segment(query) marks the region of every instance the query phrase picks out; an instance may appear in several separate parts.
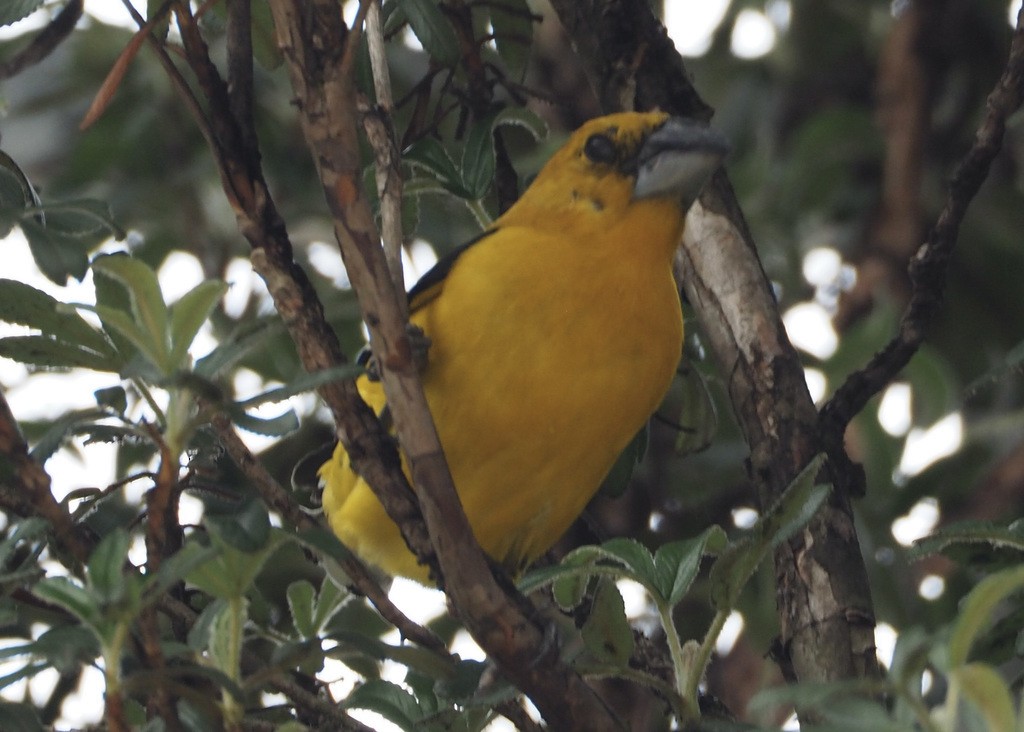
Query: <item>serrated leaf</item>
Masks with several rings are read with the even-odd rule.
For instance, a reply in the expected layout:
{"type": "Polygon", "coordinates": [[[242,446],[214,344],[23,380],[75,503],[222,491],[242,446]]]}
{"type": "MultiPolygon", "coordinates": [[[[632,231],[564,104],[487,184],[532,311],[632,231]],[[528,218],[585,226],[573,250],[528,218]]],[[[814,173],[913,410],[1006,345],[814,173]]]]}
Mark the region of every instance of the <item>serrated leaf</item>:
{"type": "Polygon", "coordinates": [[[912,559],[941,552],[952,546],[967,544],[980,544],[995,549],[1006,549],[1017,552],[1024,552],[1024,524],[1017,522],[1009,526],[1000,526],[988,521],[966,521],[948,525],[937,530],[927,537],[916,541],[908,553],[908,558],[912,559]]]}
{"type": "Polygon", "coordinates": [[[613,581],[608,578],[601,578],[597,584],[590,614],[581,629],[581,635],[588,649],[601,661],[620,666],[627,665],[634,648],[634,639],[632,629],[626,616],[623,598],[613,581]]]}
{"type": "Polygon", "coordinates": [[[353,557],[352,553],[337,537],[333,532],[323,528],[310,528],[294,534],[292,537],[303,545],[318,552],[324,556],[339,562],[343,562],[353,557]]]}
{"type": "Polygon", "coordinates": [[[459,44],[453,28],[434,0],[397,0],[397,3],[403,11],[411,29],[429,55],[442,66],[451,67],[458,63],[460,56],[459,44]]]}
{"type": "Polygon", "coordinates": [[[117,373],[117,360],[73,344],[40,335],[28,336],[13,336],[0,339],[0,356],[32,366],[43,368],[84,368],[96,371],[117,373]]]}
{"type": "Polygon", "coordinates": [[[692,584],[698,572],[703,555],[710,553],[718,553],[724,550],[728,541],[725,531],[717,526],[712,526],[693,539],[677,541],[659,547],[654,556],[654,583],[663,601],[670,606],[674,606],[681,600],[692,584]]]}
{"type": "Polygon", "coordinates": [[[990,575],[982,580],[968,595],[961,604],[949,643],[949,662],[952,669],[966,664],[971,649],[978,635],[990,623],[995,606],[1010,594],[1024,588],[1024,565],[990,575]]]}
{"type": "Polygon", "coordinates": [[[6,0],[0,4],[0,26],[5,26],[18,21],[26,17],[43,5],[43,0],[6,0]]]}
{"type": "MultiPolygon", "coordinates": [[[[237,662],[235,651],[241,639],[235,637],[241,630],[248,618],[248,601],[243,597],[239,597],[235,604],[225,603],[213,617],[211,622],[207,648],[216,668],[229,678],[238,671],[234,667],[237,662]],[[236,609],[244,617],[238,618],[232,617],[236,609]]],[[[237,686],[233,686],[228,690],[237,696],[239,691],[237,686]]]]}
{"type": "Polygon", "coordinates": [[[247,431],[266,436],[279,437],[298,429],[299,425],[298,417],[293,410],[289,410],[275,417],[267,418],[256,417],[240,410],[230,409],[229,412],[234,423],[239,427],[247,431]]]}
{"type": "Polygon", "coordinates": [[[553,581],[551,590],[554,601],[563,612],[568,612],[579,606],[584,599],[590,579],[589,574],[568,573],[558,577],[553,581]]]}
{"type": "Polygon", "coordinates": [[[118,528],[105,536],[97,546],[89,558],[87,565],[87,575],[90,589],[94,597],[101,603],[114,603],[124,598],[127,578],[122,575],[131,539],[129,533],[123,529],[118,528]]]}
{"type": "Polygon", "coordinates": [[[825,460],[824,454],[819,454],[812,459],[787,487],[775,505],[768,510],[758,523],[754,530],[761,531],[772,549],[792,536],[796,531],[807,523],[824,501],[831,489],[831,486],[815,484],[815,480],[825,460]]]}
{"type": "Polygon", "coordinates": [[[510,106],[502,109],[498,114],[493,123],[495,129],[502,126],[509,126],[526,130],[536,142],[544,139],[548,133],[547,123],[538,115],[526,107],[516,107],[510,106]]]}
{"type": "Polygon", "coordinates": [[[655,586],[656,573],[654,559],[650,551],[642,544],[635,540],[626,538],[616,538],[601,544],[602,558],[610,558],[625,566],[635,578],[643,584],[653,587],[655,586]]]}
{"type": "Polygon", "coordinates": [[[1017,720],[1013,698],[1007,684],[994,668],[984,663],[970,663],[950,671],[950,683],[958,685],[963,698],[972,704],[985,720],[987,732],[1014,732],[1017,720]]]}
{"type": "Polygon", "coordinates": [[[354,689],[342,705],[348,709],[365,709],[377,712],[386,719],[407,732],[418,732],[420,719],[424,717],[414,696],[403,688],[393,683],[379,679],[372,679],[354,689]]]}
{"type": "Polygon", "coordinates": [[[214,280],[206,280],[195,287],[170,306],[170,336],[171,344],[170,363],[176,368],[184,368],[188,350],[197,334],[227,290],[227,284],[214,280]]]}
{"type": "Polygon", "coordinates": [[[96,258],[92,265],[94,270],[119,282],[129,294],[132,318],[138,330],[146,334],[148,346],[145,352],[155,354],[154,362],[167,374],[175,367],[169,360],[169,345],[170,341],[169,314],[155,271],[142,261],[125,255],[111,255],[96,258]]]}
{"type": "Polygon", "coordinates": [[[113,348],[103,335],[73,310],[65,307],[53,297],[27,284],[14,280],[0,279],[0,320],[37,329],[43,334],[62,341],[78,345],[103,356],[110,357],[114,355],[113,348]]]}
{"type": "Polygon", "coordinates": [[[66,438],[80,426],[106,417],[107,413],[100,409],[85,409],[66,413],[55,420],[35,443],[31,451],[32,458],[43,465],[62,444],[66,438]]]}
{"type": "Polygon", "coordinates": [[[447,191],[461,198],[473,198],[461,179],[461,175],[455,164],[441,143],[433,137],[426,137],[414,143],[402,153],[402,161],[418,168],[432,176],[434,180],[447,191]]]}
{"type": "Polygon", "coordinates": [[[287,600],[293,624],[300,637],[307,639],[315,637],[318,629],[314,620],[314,602],[315,590],[312,584],[306,580],[300,580],[290,584],[287,589],[287,600]]]}
{"type": "Polygon", "coordinates": [[[260,394],[235,403],[235,407],[242,410],[247,410],[263,404],[280,402],[297,395],[309,392],[323,385],[334,382],[353,379],[363,374],[366,370],[362,365],[354,363],[324,369],[313,373],[306,373],[302,374],[284,386],[274,388],[260,394]]]}

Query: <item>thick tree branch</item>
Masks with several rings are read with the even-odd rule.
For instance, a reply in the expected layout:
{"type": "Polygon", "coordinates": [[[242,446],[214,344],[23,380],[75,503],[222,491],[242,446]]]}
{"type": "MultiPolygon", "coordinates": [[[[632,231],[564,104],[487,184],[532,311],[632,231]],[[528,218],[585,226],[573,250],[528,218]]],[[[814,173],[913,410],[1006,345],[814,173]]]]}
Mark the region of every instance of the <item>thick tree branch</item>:
{"type": "Polygon", "coordinates": [[[988,97],[986,114],[976,134],[974,143],[953,174],[943,209],[910,264],[909,272],[913,288],[911,298],[901,317],[898,334],[861,369],[850,376],[838,389],[822,410],[823,427],[833,439],[839,439],[852,418],[862,410],[869,400],[890,382],[917,352],[942,304],[948,265],[967,208],[987,176],[992,162],[1001,148],[1007,118],[1020,107],[1024,93],[1024,8],[1019,12],[1006,66],[995,87],[988,97]]]}
{"type": "MultiPolygon", "coordinates": [[[[750,449],[749,470],[763,506],[771,505],[812,456],[826,450],[828,479],[837,486],[829,502],[801,534],[778,548],[776,559],[783,662],[798,679],[809,681],[856,677],[875,673],[872,608],[866,573],[854,527],[849,495],[862,477],[838,444],[823,443],[799,358],[784,330],[772,290],[758,258],[754,243],[725,172],[718,173],[690,214],[678,265],[686,294],[694,306],[721,374],[726,380],[733,409],[750,449]]],[[[553,0],[552,4],[581,57],[605,111],[627,108],[658,109],[698,119],[709,119],[711,111],[693,87],[681,59],[648,4],[642,0],[553,0]]]]}

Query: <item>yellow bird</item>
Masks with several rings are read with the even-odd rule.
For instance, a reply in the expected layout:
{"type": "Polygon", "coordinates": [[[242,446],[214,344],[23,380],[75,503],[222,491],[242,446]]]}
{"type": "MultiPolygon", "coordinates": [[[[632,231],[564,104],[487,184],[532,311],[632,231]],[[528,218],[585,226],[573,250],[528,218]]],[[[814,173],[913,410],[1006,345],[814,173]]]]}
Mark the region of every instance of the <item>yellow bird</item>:
{"type": "MultiPolygon", "coordinates": [[[[723,137],[706,127],[660,113],[622,113],[589,120],[554,154],[519,200],[482,235],[438,263],[410,292],[410,322],[423,329],[431,344],[421,380],[459,496],[479,544],[494,559],[515,573],[545,553],[584,510],[618,457],[655,410],[668,389],[681,354],[683,327],[678,290],[672,274],[673,255],[682,235],[685,213],[728,149],[723,137]]],[[[387,573],[426,582],[428,578],[365,481],[353,471],[341,443],[319,471],[325,510],[335,534],[358,556],[387,573]]],[[[382,385],[364,376],[357,383],[364,400],[379,414],[386,406],[382,385]]]]}

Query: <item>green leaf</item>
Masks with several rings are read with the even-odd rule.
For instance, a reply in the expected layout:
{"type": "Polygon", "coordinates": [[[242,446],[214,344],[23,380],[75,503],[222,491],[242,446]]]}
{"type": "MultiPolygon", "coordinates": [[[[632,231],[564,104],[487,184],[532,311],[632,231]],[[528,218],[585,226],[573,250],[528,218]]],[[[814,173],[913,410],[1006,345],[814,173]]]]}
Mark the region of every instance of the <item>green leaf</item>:
{"type": "Polygon", "coordinates": [[[949,676],[950,685],[957,684],[964,698],[973,705],[985,720],[987,732],[1015,732],[1017,718],[1014,702],[1010,691],[1000,674],[991,665],[980,663],[970,663],[951,670],[949,676]]]}
{"type": "Polygon", "coordinates": [[[334,382],[353,379],[363,374],[366,370],[362,365],[354,363],[324,369],[313,373],[303,373],[285,386],[274,388],[260,394],[235,403],[235,407],[245,410],[267,403],[274,403],[286,400],[296,395],[306,393],[326,384],[334,382]]]}
{"type": "Polygon", "coordinates": [[[831,489],[831,485],[817,485],[815,480],[825,460],[824,454],[819,454],[802,470],[785,490],[777,503],[766,512],[755,529],[763,533],[772,549],[787,540],[798,530],[807,524],[827,497],[831,489]]]}
{"type": "Polygon", "coordinates": [[[119,414],[124,414],[127,409],[127,393],[124,387],[118,386],[113,387],[103,388],[94,391],[94,396],[99,406],[108,408],[119,414]]]}
{"type": "Polygon", "coordinates": [[[256,348],[267,343],[271,337],[277,334],[278,327],[265,320],[251,325],[232,334],[218,345],[211,353],[197,361],[193,370],[198,375],[208,379],[215,378],[247,356],[256,348]]]}
{"type": "Polygon", "coordinates": [[[126,559],[131,540],[130,534],[122,528],[117,528],[105,536],[90,556],[87,565],[87,574],[89,587],[94,597],[101,603],[112,603],[121,600],[125,594],[127,576],[123,576],[126,559]]]}
{"type": "Polygon", "coordinates": [[[30,704],[1,701],[0,706],[0,728],[12,732],[43,732],[44,728],[35,709],[30,704]]]}
{"type": "Polygon", "coordinates": [[[477,121],[469,130],[463,150],[461,172],[463,183],[471,198],[480,199],[485,195],[494,178],[496,165],[494,143],[494,124],[497,114],[491,114],[477,121]]]}
{"type": "Polygon", "coordinates": [[[170,333],[172,348],[169,362],[176,368],[184,368],[188,350],[197,334],[227,290],[227,285],[221,281],[208,280],[201,283],[184,295],[170,307],[171,328],[170,333]]]}
{"type": "Polygon", "coordinates": [[[314,604],[315,590],[312,584],[306,580],[299,580],[289,585],[287,589],[287,599],[293,624],[300,637],[307,639],[314,638],[318,630],[314,620],[314,604]]]}
{"type": "Polygon", "coordinates": [[[88,268],[88,246],[76,238],[64,236],[59,232],[30,219],[26,219],[21,222],[21,229],[25,236],[34,260],[42,273],[54,283],[62,286],[66,285],[69,278],[73,277],[79,281],[83,279],[88,268]]]}
{"type": "Polygon", "coordinates": [[[816,485],[814,481],[824,461],[824,455],[817,455],[800,473],[786,489],[776,504],[765,513],[752,529],[750,534],[727,547],[713,566],[710,575],[712,601],[717,609],[733,609],[744,586],[770,551],[806,524],[826,499],[831,487],[827,485],[816,485]]]}
{"type": "Polygon", "coordinates": [[[141,327],[126,312],[97,304],[95,309],[108,331],[115,332],[129,343],[142,356],[163,375],[169,376],[171,372],[164,367],[168,360],[168,355],[165,347],[151,340],[150,334],[141,327]]]}
{"type": "Polygon", "coordinates": [[[25,326],[39,330],[45,335],[70,344],[74,344],[104,357],[112,358],[116,352],[101,332],[88,323],[73,309],[68,308],[51,296],[25,283],[7,279],[0,279],[0,320],[25,326]]]}
{"type": "Polygon", "coordinates": [[[966,664],[971,648],[979,634],[989,624],[995,606],[1010,594],[1024,588],[1024,566],[1019,566],[987,576],[974,588],[961,604],[949,643],[949,658],[950,668],[954,669],[966,664]]]}
{"type": "Polygon", "coordinates": [[[426,137],[414,143],[402,153],[403,161],[428,173],[441,186],[449,192],[460,198],[469,198],[473,197],[464,184],[460,173],[455,164],[443,146],[436,138],[426,137]]]}
{"type": "Polygon", "coordinates": [[[618,589],[610,578],[600,578],[595,592],[590,615],[581,629],[581,635],[587,647],[599,660],[618,666],[627,666],[634,647],[633,631],[626,616],[623,599],[618,589]]]}
{"type": "Polygon", "coordinates": [[[344,588],[332,580],[329,576],[325,576],[322,582],[321,587],[314,606],[312,621],[317,633],[323,630],[350,597],[350,593],[344,588]]]}
{"type": "Polygon", "coordinates": [[[49,663],[35,663],[24,666],[20,669],[15,671],[0,678],[0,689],[4,689],[14,683],[26,678],[30,678],[40,672],[50,667],[49,663]]]}
{"type": "Polygon", "coordinates": [[[108,416],[103,409],[88,409],[69,412],[54,420],[44,434],[37,439],[31,453],[33,458],[40,463],[45,463],[69,436],[77,431],[80,426],[93,423],[108,416]]]}
{"type": "Polygon", "coordinates": [[[147,575],[147,581],[145,589],[148,601],[159,599],[160,595],[189,575],[192,571],[215,558],[221,551],[215,546],[204,546],[194,539],[190,538],[179,550],[162,562],[160,568],[154,576],[147,575]]]}
{"type": "Polygon", "coordinates": [[[457,64],[461,56],[458,42],[453,28],[434,0],[397,0],[398,7],[403,11],[413,32],[429,55],[442,66],[451,67],[457,64]]]}
{"type": "Polygon", "coordinates": [[[461,169],[462,185],[472,199],[479,199],[484,197],[494,178],[496,167],[496,156],[494,144],[494,134],[501,125],[523,127],[536,139],[541,139],[546,133],[546,125],[536,114],[521,108],[505,108],[480,119],[470,128],[463,150],[461,169]]]}
{"type": "Polygon", "coordinates": [[[968,397],[976,395],[981,389],[989,384],[1004,380],[1008,375],[1019,373],[1024,369],[1024,340],[1012,347],[1003,358],[1000,363],[967,385],[965,392],[968,397]]]}
{"type": "Polygon", "coordinates": [[[990,521],[964,521],[942,527],[927,537],[916,541],[908,553],[908,558],[915,559],[926,555],[938,553],[960,545],[981,545],[982,550],[987,547],[993,550],[1003,549],[1015,552],[1024,552],[1024,521],[1017,521],[1008,526],[1000,526],[990,521]]]}
{"type": "Polygon", "coordinates": [[[520,82],[524,80],[533,38],[533,21],[532,12],[526,0],[501,0],[503,1],[489,6],[490,19],[498,52],[504,63],[510,77],[520,82]]]}
{"type": "Polygon", "coordinates": [[[260,550],[253,552],[247,552],[237,549],[213,534],[219,552],[216,556],[187,573],[187,579],[204,591],[220,599],[229,599],[243,596],[262,569],[266,561],[287,535],[283,532],[272,532],[270,541],[260,550]]]}
{"type": "Polygon", "coordinates": [[[0,543],[0,568],[5,568],[12,555],[13,551],[23,542],[33,542],[43,538],[46,534],[50,526],[49,522],[44,519],[36,517],[29,517],[19,521],[10,528],[6,537],[0,543]]]}
{"type": "Polygon", "coordinates": [[[83,368],[103,372],[117,372],[120,363],[117,359],[102,355],[74,344],[40,335],[14,336],[0,339],[0,356],[32,366],[44,368],[83,368]]]}
{"type": "Polygon", "coordinates": [[[293,410],[289,410],[278,416],[269,418],[261,418],[248,414],[241,410],[229,409],[233,422],[239,427],[253,433],[262,435],[279,437],[299,429],[299,419],[293,410]]]}
{"type": "Polygon", "coordinates": [[[673,606],[681,600],[692,584],[698,572],[701,560],[705,554],[712,553],[717,554],[724,550],[728,542],[725,532],[718,526],[712,526],[695,538],[673,542],[659,547],[654,556],[654,570],[653,583],[666,604],[673,606]]]}
{"type": "Polygon", "coordinates": [[[0,4],[0,26],[5,26],[18,21],[26,17],[43,5],[43,0],[6,0],[0,4]]]}
{"type": "Polygon", "coordinates": [[[394,683],[378,679],[372,679],[355,689],[342,704],[346,709],[365,709],[377,712],[386,719],[407,732],[418,732],[423,714],[415,698],[408,691],[394,683]]]}
{"type": "MultiPolygon", "coordinates": [[[[95,258],[92,266],[95,271],[119,282],[129,294],[132,318],[138,329],[147,335],[148,348],[144,349],[136,343],[136,347],[146,353],[155,355],[154,363],[166,373],[170,373],[175,365],[169,361],[170,332],[169,327],[169,315],[156,274],[153,269],[140,260],[124,255],[112,255],[95,258]]],[[[129,336],[119,327],[124,335],[129,336]]]]}
{"type": "Polygon", "coordinates": [[[263,549],[267,544],[271,535],[271,526],[268,512],[263,502],[255,498],[250,498],[226,513],[208,512],[205,517],[207,527],[213,535],[242,552],[255,552],[263,549]]]}
{"type": "Polygon", "coordinates": [[[601,544],[602,559],[613,559],[627,568],[636,580],[649,587],[656,587],[656,574],[654,558],[649,550],[642,544],[635,540],[626,538],[616,538],[601,544]]]}
{"type": "Polygon", "coordinates": [[[43,599],[63,608],[94,629],[98,629],[98,625],[100,618],[100,611],[91,594],[85,589],[64,577],[47,577],[37,583],[34,589],[34,594],[43,599]]]}
{"type": "Polygon", "coordinates": [[[585,597],[590,578],[590,574],[577,572],[570,572],[557,577],[552,583],[552,596],[555,602],[562,611],[568,612],[579,606],[585,597]]]}

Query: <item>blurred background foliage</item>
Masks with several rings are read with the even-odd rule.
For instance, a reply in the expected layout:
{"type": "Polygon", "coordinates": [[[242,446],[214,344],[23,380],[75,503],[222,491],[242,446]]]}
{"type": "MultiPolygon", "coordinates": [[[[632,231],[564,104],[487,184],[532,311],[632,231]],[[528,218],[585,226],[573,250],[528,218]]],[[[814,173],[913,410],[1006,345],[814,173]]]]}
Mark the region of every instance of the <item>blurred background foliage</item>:
{"type": "MultiPolygon", "coordinates": [[[[673,34],[689,37],[687,5],[717,5],[706,37],[679,43],[698,92],[717,110],[713,122],[734,142],[728,169],[794,341],[805,355],[812,391],[820,400],[889,339],[909,291],[905,266],[944,201],[946,179],[970,144],[989,92],[1005,61],[1011,31],[1006,0],[737,0],[706,3],[665,0],[663,11],[673,34]]],[[[937,527],[966,519],[1010,523],[1024,508],[1024,401],[1020,371],[1024,324],[1021,164],[1024,142],[1019,116],[1011,120],[1004,150],[967,216],[950,270],[946,306],[926,345],[893,386],[854,421],[847,436],[851,456],[865,466],[868,492],[856,505],[877,615],[886,636],[937,631],[954,618],[961,598],[978,578],[979,563],[907,555],[907,545],[937,527]]],[[[139,53],[100,120],[85,132],[77,126],[131,33],[87,13],[77,30],[42,63],[2,83],[1,148],[17,162],[46,201],[85,197],[107,201],[135,256],[158,269],[187,252],[207,278],[226,279],[243,297],[213,313],[212,336],[219,341],[262,320],[267,337],[239,363],[244,372],[227,383],[240,396],[297,378],[299,362],[260,285],[249,285],[248,246],[238,233],[202,137],[150,52],[139,53]]],[[[394,18],[389,46],[398,132],[406,148],[439,138],[456,162],[473,123],[492,110],[524,106],[550,127],[540,142],[522,125],[501,126],[497,181],[510,162],[518,191],[572,128],[600,110],[557,20],[543,0],[529,0],[537,21],[482,47],[487,69],[479,79],[448,71],[436,58],[446,41],[434,38],[432,62],[416,36],[394,18]]],[[[694,535],[713,522],[734,530],[749,524],[755,499],[745,473],[746,447],[733,423],[722,377],[703,357],[698,326],[690,319],[689,368],[702,376],[714,407],[696,412],[679,405],[693,389],[684,378],[652,425],[646,453],[624,493],[599,497],[559,547],[562,552],[582,542],[630,534],[653,546],[694,535]],[[715,431],[705,450],[680,455],[676,422],[696,433],[715,431]]],[[[287,76],[274,50],[269,17],[257,10],[254,29],[257,54],[255,103],[264,168],[300,260],[313,279],[347,351],[353,355],[364,342],[356,308],[337,263],[327,211],[298,126],[287,76]]],[[[743,597],[743,630],[712,667],[708,689],[742,717],[750,695],[778,674],[765,655],[776,630],[771,569],[763,568],[743,597]]],[[[472,210],[451,194],[430,192],[407,201],[411,259],[418,271],[480,230],[472,210]]],[[[298,457],[332,435],[324,415],[310,398],[293,401],[304,425],[262,449],[265,463],[285,484],[298,457]]],[[[301,551],[279,551],[264,566],[258,610],[271,619],[287,602],[275,577],[318,579],[319,571],[301,551]]],[[[677,617],[684,638],[701,634],[711,611],[696,598],[681,605],[677,617]]],[[[353,602],[331,622],[377,634],[386,630],[364,606],[353,602]]],[[[223,17],[216,3],[201,21],[215,58],[223,56],[223,17]]],[[[124,525],[134,514],[128,496],[89,517],[96,525],[124,525]]],[[[468,3],[481,35],[502,25],[500,3],[468,3]]],[[[116,478],[138,470],[151,456],[137,445],[124,445],[116,478]]],[[[502,193],[491,188],[480,204],[493,217],[503,204],[502,193]]],[[[0,58],[24,46],[26,34],[0,43],[0,58]]],[[[219,462],[210,460],[221,484],[240,479],[219,462]]],[[[33,376],[16,374],[4,390],[26,389],[33,376]]],[[[363,674],[380,673],[365,659],[345,658],[363,674]]],[[[78,488],[75,476],[53,475],[58,488],[78,488]]],[[[27,417],[22,426],[35,438],[47,427],[27,417]]]]}

